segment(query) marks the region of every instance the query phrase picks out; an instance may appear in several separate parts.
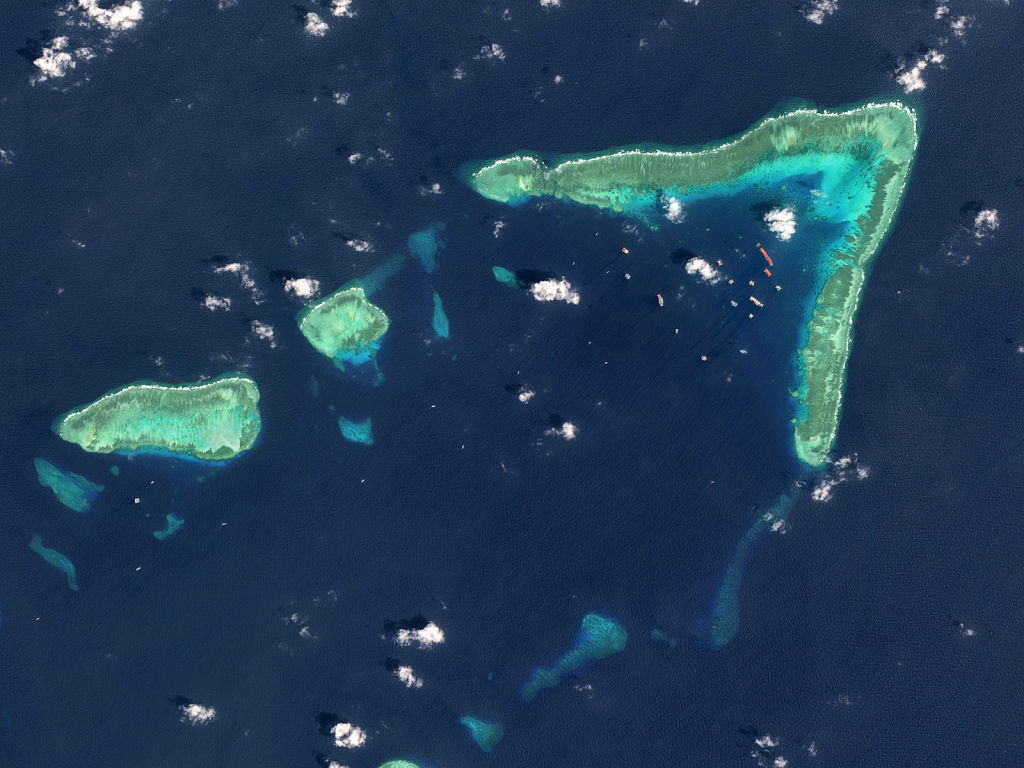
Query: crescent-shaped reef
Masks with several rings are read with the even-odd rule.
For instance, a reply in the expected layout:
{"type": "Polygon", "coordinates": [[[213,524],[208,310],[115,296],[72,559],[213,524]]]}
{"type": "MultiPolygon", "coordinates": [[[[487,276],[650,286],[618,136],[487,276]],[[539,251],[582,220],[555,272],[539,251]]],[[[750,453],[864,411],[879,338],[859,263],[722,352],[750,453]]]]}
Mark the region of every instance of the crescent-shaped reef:
{"type": "Polygon", "coordinates": [[[514,206],[532,197],[548,196],[610,211],[644,216],[662,199],[673,198],[683,205],[712,198],[722,198],[796,177],[814,176],[819,180],[807,214],[813,219],[837,226],[839,234],[820,250],[813,295],[807,297],[808,312],[797,352],[797,368],[792,395],[794,399],[794,447],[797,457],[809,467],[822,467],[835,440],[855,317],[870,263],[888,233],[901,202],[918,144],[918,120],[912,108],[898,101],[864,104],[840,111],[799,108],[765,118],[737,137],[691,149],[643,145],[592,154],[561,156],[548,163],[535,154],[519,153],[467,167],[465,180],[479,195],[514,206]]]}
{"type": "Polygon", "coordinates": [[[203,382],[170,385],[153,382],[137,382],[109,392],[93,402],[68,412],[54,422],[53,431],[64,440],[77,444],[86,451],[98,453],[155,454],[209,461],[223,461],[231,459],[248,450],[255,444],[261,429],[261,417],[258,405],[260,394],[254,379],[240,373],[231,373],[203,382]]]}

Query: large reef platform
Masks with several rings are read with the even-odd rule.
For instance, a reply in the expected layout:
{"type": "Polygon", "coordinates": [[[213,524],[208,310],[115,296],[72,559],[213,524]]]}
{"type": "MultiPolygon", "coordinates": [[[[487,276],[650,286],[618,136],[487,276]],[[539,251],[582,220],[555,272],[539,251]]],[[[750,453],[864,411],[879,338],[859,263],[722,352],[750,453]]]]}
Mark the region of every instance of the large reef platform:
{"type": "Polygon", "coordinates": [[[807,215],[840,227],[841,233],[819,253],[817,279],[797,353],[793,441],[796,456],[813,469],[824,465],[836,437],[855,317],[870,264],[889,231],[901,202],[918,144],[919,126],[914,109],[896,100],[831,111],[802,107],[764,118],[745,132],[730,139],[688,149],[648,145],[620,148],[593,154],[560,156],[548,162],[536,154],[520,153],[466,167],[466,182],[483,197],[515,206],[532,197],[548,196],[618,213],[645,215],[662,199],[669,196],[685,204],[711,198],[727,197],[795,177],[818,176],[818,193],[807,215]]]}
{"type": "Polygon", "coordinates": [[[299,312],[297,320],[300,331],[315,349],[335,362],[343,371],[345,364],[360,365],[373,361],[381,339],[389,328],[389,318],[380,308],[368,300],[366,290],[361,285],[352,285],[338,290],[317,302],[309,305],[299,312]]]}
{"type": "Polygon", "coordinates": [[[98,453],[153,454],[217,462],[231,459],[248,450],[255,444],[261,429],[261,417],[258,405],[260,394],[255,381],[242,373],[230,373],[207,381],[174,385],[147,381],[134,383],[107,393],[92,403],[69,411],[54,422],[53,431],[64,440],[77,444],[86,451],[98,453]]]}

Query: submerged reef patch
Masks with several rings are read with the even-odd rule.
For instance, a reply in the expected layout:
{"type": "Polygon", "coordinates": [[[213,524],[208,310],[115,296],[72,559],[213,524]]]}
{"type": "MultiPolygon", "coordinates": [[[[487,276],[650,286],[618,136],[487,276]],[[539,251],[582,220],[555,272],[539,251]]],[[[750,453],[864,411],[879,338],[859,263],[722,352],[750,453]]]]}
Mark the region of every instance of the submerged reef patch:
{"type": "Polygon", "coordinates": [[[744,569],[751,553],[766,531],[773,526],[785,520],[794,500],[788,495],[783,495],[770,509],[760,514],[747,530],[736,546],[728,563],[712,604],[703,634],[708,645],[712,648],[721,648],[732,640],[738,630],[739,620],[740,598],[744,569]]]}
{"type": "Polygon", "coordinates": [[[381,339],[388,330],[390,322],[388,316],[378,307],[368,300],[364,289],[358,285],[337,290],[323,299],[306,307],[298,313],[297,320],[300,331],[315,349],[335,362],[344,371],[346,364],[357,366],[373,362],[381,339]]]}
{"type": "Polygon", "coordinates": [[[347,441],[371,446],[374,442],[372,427],[372,420],[368,418],[358,421],[350,420],[342,417],[338,420],[339,428],[343,436],[347,441]]]}
{"type": "Polygon", "coordinates": [[[797,354],[798,363],[793,390],[794,453],[809,467],[823,466],[835,440],[856,312],[871,262],[890,230],[903,196],[918,144],[918,120],[912,108],[898,101],[865,104],[837,112],[802,107],[765,118],[737,137],[695,148],[631,146],[594,154],[561,156],[548,163],[535,154],[521,153],[467,167],[466,182],[483,197],[515,206],[532,197],[546,196],[651,220],[658,218],[658,201],[669,195],[684,207],[696,201],[730,196],[795,177],[815,177],[816,187],[808,217],[840,227],[840,234],[821,248],[816,265],[817,278],[797,354]]]}
{"type": "Polygon", "coordinates": [[[484,753],[490,753],[504,736],[504,727],[499,723],[491,722],[467,715],[460,718],[458,722],[466,728],[471,738],[484,753]]]}
{"type": "Polygon", "coordinates": [[[55,421],[53,431],[64,440],[75,443],[88,452],[171,455],[207,461],[225,461],[248,450],[255,444],[261,429],[261,417],[258,405],[260,394],[255,381],[242,373],[230,373],[204,382],[170,385],[153,382],[137,382],[108,393],[90,404],[72,410],[55,421]]]}
{"type": "Polygon", "coordinates": [[[518,282],[515,273],[500,266],[493,266],[492,271],[494,278],[500,283],[513,288],[521,287],[518,282]]]}
{"type": "Polygon", "coordinates": [[[595,614],[587,614],[582,621],[575,647],[559,658],[554,667],[548,668],[539,667],[533,670],[531,676],[522,689],[522,699],[528,703],[532,702],[542,690],[556,686],[566,677],[593,661],[605,658],[623,650],[627,641],[627,632],[620,624],[611,619],[595,614]]]}
{"type": "Polygon", "coordinates": [[[448,339],[450,334],[450,327],[448,318],[443,309],[441,298],[435,289],[433,292],[433,306],[432,327],[436,335],[442,339],[448,339]]]}
{"type": "Polygon", "coordinates": [[[42,544],[41,537],[37,534],[33,534],[29,545],[33,552],[37,553],[48,563],[64,573],[67,579],[68,585],[73,591],[79,591],[77,580],[75,565],[64,555],[56,550],[46,547],[42,544]]]}
{"type": "Polygon", "coordinates": [[[159,541],[163,541],[178,532],[184,525],[184,519],[172,513],[168,513],[165,517],[166,523],[164,529],[153,532],[153,536],[159,541]]]}
{"type": "Polygon", "coordinates": [[[445,225],[440,222],[436,222],[423,229],[413,233],[408,239],[407,244],[410,252],[421,264],[428,274],[433,274],[437,269],[436,254],[445,245],[439,236],[445,231],[445,225]]]}
{"type": "Polygon", "coordinates": [[[44,459],[38,457],[33,461],[40,484],[51,489],[61,503],[78,513],[86,513],[91,507],[98,494],[104,490],[105,486],[101,484],[92,482],[83,476],[69,471],[62,470],[44,459]]]}

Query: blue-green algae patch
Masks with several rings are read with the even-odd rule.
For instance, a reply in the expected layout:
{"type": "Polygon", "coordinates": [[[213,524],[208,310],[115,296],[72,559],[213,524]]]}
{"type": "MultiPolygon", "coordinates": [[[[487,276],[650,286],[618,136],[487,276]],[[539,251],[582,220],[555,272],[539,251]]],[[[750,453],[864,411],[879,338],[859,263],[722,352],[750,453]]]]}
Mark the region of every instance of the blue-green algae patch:
{"type": "Polygon", "coordinates": [[[75,566],[70,559],[58,551],[44,546],[38,534],[33,534],[29,546],[31,550],[39,555],[50,565],[64,573],[69,587],[74,591],[79,591],[75,566]]]}
{"type": "Polygon", "coordinates": [[[444,242],[439,238],[446,228],[442,222],[436,222],[423,229],[413,233],[408,239],[407,244],[410,252],[421,264],[428,274],[433,274],[437,269],[437,254],[444,246],[444,242]]]}
{"type": "Polygon", "coordinates": [[[465,727],[470,737],[484,753],[490,753],[504,736],[504,727],[499,723],[488,721],[467,715],[460,718],[459,723],[465,727]]]}
{"type": "Polygon", "coordinates": [[[628,636],[623,626],[612,619],[596,614],[587,614],[582,621],[574,648],[560,657],[554,666],[547,668],[541,667],[534,669],[529,679],[524,686],[521,693],[523,700],[530,704],[542,690],[556,686],[566,677],[594,661],[606,658],[619,652],[625,648],[628,636]]]}
{"type": "Polygon", "coordinates": [[[432,327],[436,335],[442,339],[448,339],[450,335],[450,327],[448,318],[444,311],[441,298],[437,291],[433,289],[433,306],[432,327]]]}
{"type": "Polygon", "coordinates": [[[68,471],[63,470],[42,458],[35,458],[34,464],[40,484],[51,489],[59,501],[69,508],[81,514],[88,512],[99,493],[103,491],[106,486],[91,481],[84,476],[68,471]]]}
{"type": "Polygon", "coordinates": [[[166,516],[165,528],[153,532],[153,537],[159,541],[163,541],[176,533],[183,527],[185,523],[184,519],[172,513],[168,513],[166,516]]]}
{"type": "Polygon", "coordinates": [[[343,437],[350,442],[368,445],[373,445],[374,441],[372,425],[372,420],[368,418],[361,420],[351,420],[341,417],[338,421],[339,428],[343,437]]]}

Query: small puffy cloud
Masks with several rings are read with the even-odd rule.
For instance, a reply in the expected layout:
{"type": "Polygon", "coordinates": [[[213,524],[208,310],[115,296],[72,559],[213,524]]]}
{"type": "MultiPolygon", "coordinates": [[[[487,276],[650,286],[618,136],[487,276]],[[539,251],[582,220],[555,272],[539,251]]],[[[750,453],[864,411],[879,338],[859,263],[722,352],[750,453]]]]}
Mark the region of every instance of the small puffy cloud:
{"type": "Polygon", "coordinates": [[[220,296],[213,293],[207,293],[202,300],[203,305],[210,311],[229,311],[231,306],[231,302],[230,298],[220,296]]]}
{"type": "Polygon", "coordinates": [[[773,208],[764,215],[763,220],[769,230],[777,236],[780,240],[787,241],[794,235],[796,230],[795,211],[791,208],[773,208]]]}
{"type": "Polygon", "coordinates": [[[437,181],[428,185],[423,183],[419,189],[420,196],[442,195],[443,193],[441,186],[437,181]]]}
{"type": "Polygon", "coordinates": [[[553,8],[561,6],[561,0],[539,0],[541,6],[545,8],[553,8]]]}
{"type": "Polygon", "coordinates": [[[334,740],[335,745],[342,748],[353,749],[362,747],[368,738],[365,730],[345,721],[338,723],[330,729],[330,733],[334,740]]]}
{"type": "Polygon", "coordinates": [[[398,679],[408,688],[423,688],[423,680],[417,676],[411,666],[397,666],[393,672],[394,676],[398,679]]]}
{"type": "Polygon", "coordinates": [[[932,64],[941,65],[945,58],[944,54],[934,49],[930,49],[910,64],[903,64],[896,72],[896,80],[904,89],[906,93],[923,90],[927,87],[923,77],[925,70],[932,64]]]}
{"type": "Polygon", "coordinates": [[[329,30],[328,24],[317,14],[313,12],[308,12],[305,17],[304,30],[310,35],[316,37],[324,37],[329,30]]]}
{"type": "Polygon", "coordinates": [[[710,284],[714,284],[722,280],[721,275],[717,269],[711,264],[705,260],[699,257],[693,257],[686,262],[685,267],[687,274],[697,277],[703,281],[710,284]]]}
{"type": "Polygon", "coordinates": [[[352,18],[357,15],[357,11],[353,8],[353,4],[352,0],[332,0],[331,7],[331,12],[335,17],[352,18]]]}
{"type": "Polygon", "coordinates": [[[574,290],[568,281],[563,278],[559,280],[550,279],[537,282],[530,287],[530,292],[537,301],[547,302],[559,300],[572,304],[580,304],[580,294],[574,290]]]}
{"type": "Polygon", "coordinates": [[[250,330],[258,339],[267,341],[272,349],[276,347],[275,332],[273,327],[254,319],[250,324],[250,330]]]}
{"type": "Polygon", "coordinates": [[[674,197],[667,197],[662,203],[665,218],[674,223],[678,224],[685,220],[686,216],[686,211],[680,200],[674,197]]]}
{"type": "Polygon", "coordinates": [[[482,46],[477,54],[474,58],[478,60],[504,61],[507,56],[502,46],[496,42],[491,44],[482,46]]]}
{"type": "Polygon", "coordinates": [[[215,708],[204,706],[198,703],[192,702],[183,702],[177,706],[181,714],[180,718],[181,722],[189,724],[193,726],[210,724],[216,718],[217,714],[215,708]]]}
{"type": "Polygon", "coordinates": [[[64,77],[77,66],[74,56],[68,49],[69,39],[65,36],[60,36],[53,39],[48,47],[43,47],[40,56],[33,60],[33,64],[40,70],[40,74],[33,78],[33,83],[46,81],[47,79],[64,77]]]}
{"type": "Polygon", "coordinates": [[[357,252],[362,253],[373,252],[373,247],[371,243],[365,240],[355,239],[346,239],[346,245],[357,252]]]}
{"type": "Polygon", "coordinates": [[[997,209],[982,209],[975,215],[973,234],[976,239],[980,240],[992,235],[999,228],[1000,224],[997,209]]]}
{"type": "Polygon", "coordinates": [[[935,20],[941,20],[949,15],[950,11],[949,5],[941,4],[937,6],[937,7],[934,13],[935,20]]]}
{"type": "Polygon", "coordinates": [[[10,165],[13,163],[14,153],[11,151],[0,148],[0,165],[10,165]]]}
{"type": "Polygon", "coordinates": [[[213,269],[214,274],[221,275],[232,275],[237,277],[242,287],[249,292],[254,303],[258,304],[262,302],[263,298],[262,292],[257,288],[255,280],[251,277],[251,265],[247,262],[231,262],[213,269]]]}
{"type": "Polygon", "coordinates": [[[343,106],[348,104],[351,96],[350,92],[337,92],[337,91],[333,93],[333,99],[335,104],[343,106]]]}
{"type": "Polygon", "coordinates": [[[507,222],[502,219],[495,221],[492,231],[494,238],[500,237],[502,230],[507,226],[507,222]]]}
{"type": "Polygon", "coordinates": [[[456,66],[452,72],[452,78],[456,80],[461,80],[465,79],[467,74],[465,69],[461,66],[456,66]]]}
{"type": "Polygon", "coordinates": [[[553,427],[546,430],[545,435],[561,437],[566,440],[573,440],[577,435],[577,429],[575,425],[567,421],[562,423],[560,427],[553,427]]]}
{"type": "Polygon", "coordinates": [[[421,628],[400,627],[395,634],[395,642],[401,646],[415,646],[421,649],[427,649],[445,642],[445,636],[443,631],[435,622],[431,621],[421,628]]]}
{"type": "Polygon", "coordinates": [[[78,0],[78,7],[84,11],[91,20],[110,31],[119,32],[135,28],[143,17],[143,8],[140,0],[133,0],[132,2],[110,7],[102,7],[99,0],[78,0]]]}
{"type": "Polygon", "coordinates": [[[963,15],[951,20],[949,24],[950,28],[958,39],[963,39],[967,31],[973,23],[973,19],[963,15]]]}
{"type": "Polygon", "coordinates": [[[305,277],[299,278],[289,278],[284,281],[283,286],[286,293],[300,299],[308,299],[312,298],[318,294],[320,289],[320,282],[313,278],[305,277]]]}
{"type": "Polygon", "coordinates": [[[837,0],[812,0],[801,7],[801,12],[806,20],[818,25],[823,24],[825,18],[835,13],[838,9],[839,4],[837,0]]]}
{"type": "Polygon", "coordinates": [[[518,398],[520,402],[525,404],[529,402],[535,395],[535,391],[524,388],[518,392],[518,398]]]}
{"type": "Polygon", "coordinates": [[[856,454],[842,457],[833,462],[811,491],[811,496],[814,501],[824,503],[832,500],[834,489],[839,485],[851,479],[863,480],[869,477],[870,471],[868,467],[859,463],[856,454]]]}

